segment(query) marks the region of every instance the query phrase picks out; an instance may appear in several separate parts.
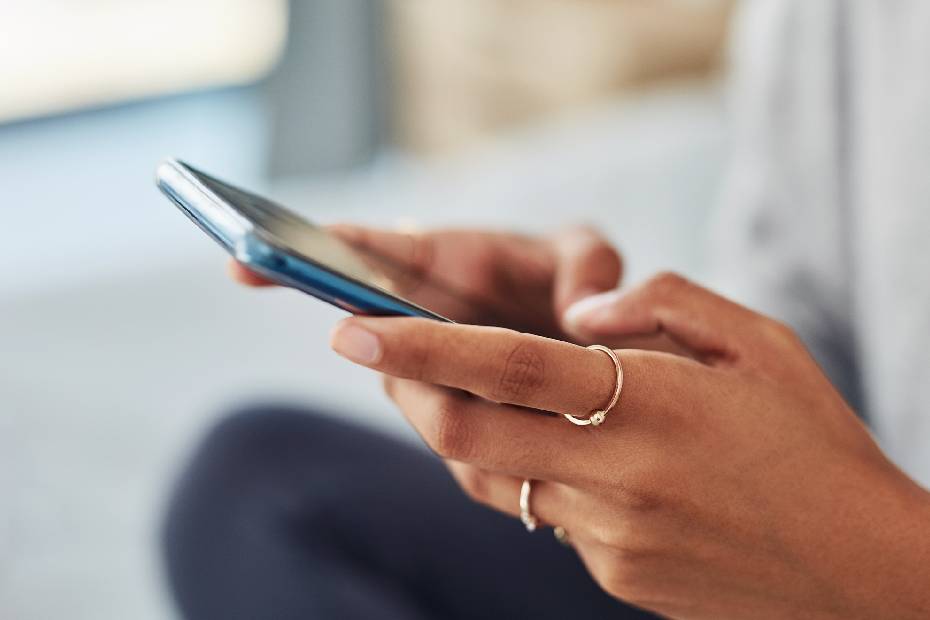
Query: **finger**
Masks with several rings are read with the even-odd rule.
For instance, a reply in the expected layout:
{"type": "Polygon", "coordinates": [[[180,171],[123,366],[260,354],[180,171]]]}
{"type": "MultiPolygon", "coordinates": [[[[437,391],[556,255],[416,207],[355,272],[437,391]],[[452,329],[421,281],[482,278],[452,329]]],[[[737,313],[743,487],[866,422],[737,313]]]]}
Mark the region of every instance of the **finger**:
{"type": "Polygon", "coordinates": [[[615,288],[622,277],[622,260],[615,248],[603,237],[593,229],[586,227],[577,227],[561,233],[553,237],[552,241],[556,256],[554,288],[554,299],[556,315],[561,317],[567,308],[582,298],[615,288]]]}
{"type": "MultiPolygon", "coordinates": [[[[593,410],[603,408],[613,394],[617,378],[613,363],[604,353],[553,340],[497,328],[443,324],[423,319],[354,317],[341,322],[333,332],[333,348],[349,359],[394,376],[460,389],[493,401],[588,417],[593,410]]],[[[720,389],[733,389],[739,377],[681,356],[649,351],[623,350],[617,352],[623,367],[624,380],[618,404],[610,412],[610,423],[591,432],[596,435],[604,428],[618,431],[619,437],[610,437],[618,450],[628,450],[643,438],[640,433],[681,429],[684,417],[709,413],[710,403],[718,401],[720,389]]],[[[520,409],[492,408],[495,413],[520,409]]]]}
{"type": "MultiPolygon", "coordinates": [[[[335,224],[326,227],[327,232],[338,238],[364,254],[370,254],[379,258],[378,267],[390,271],[388,275],[410,279],[417,279],[422,277],[429,271],[432,260],[432,242],[429,235],[424,235],[380,230],[347,224],[335,224]],[[391,267],[398,271],[394,273],[391,267]]],[[[274,283],[251,271],[243,265],[234,260],[230,262],[230,275],[240,283],[251,286],[268,286],[274,283]]],[[[410,282],[406,282],[409,288],[410,282]]]]}
{"type": "Polygon", "coordinates": [[[435,230],[427,232],[393,231],[347,224],[335,224],[327,227],[327,231],[341,239],[356,249],[388,260],[398,266],[421,275],[435,277],[461,266],[463,257],[480,265],[484,261],[504,262],[499,266],[505,269],[515,263],[525,279],[530,276],[534,278],[549,277],[550,259],[545,245],[517,234],[490,233],[478,230],[458,229],[435,230]]]}
{"type": "MultiPolygon", "coordinates": [[[[517,477],[485,470],[469,464],[447,460],[446,465],[461,488],[472,500],[515,518],[521,518],[520,495],[524,478],[517,477]]],[[[537,526],[550,526],[561,525],[566,528],[578,525],[578,518],[575,510],[575,494],[570,487],[556,482],[532,480],[529,502],[529,512],[537,521],[537,526]]]]}
{"type": "Polygon", "coordinates": [[[732,359],[745,352],[760,341],[759,335],[768,320],[750,310],[674,274],[662,274],[629,291],[614,291],[583,300],[572,307],[565,315],[574,332],[593,338],[608,335],[615,337],[666,335],[676,343],[707,359],[732,359]]]}
{"type": "Polygon", "coordinates": [[[624,389],[620,404],[598,429],[575,427],[559,416],[549,416],[525,408],[495,404],[459,391],[410,380],[385,376],[385,389],[414,428],[435,452],[445,458],[473,464],[485,469],[519,477],[559,481],[578,489],[596,490],[601,487],[605,463],[619,471],[635,471],[644,459],[650,461],[661,450],[682,439],[682,428],[700,428],[713,409],[711,395],[736,389],[735,385],[726,383],[720,375],[731,375],[679,356],[645,351],[623,350],[625,371],[624,389]]]}
{"type": "Polygon", "coordinates": [[[600,588],[611,595],[631,604],[644,594],[643,589],[649,578],[642,568],[643,558],[636,556],[637,563],[629,561],[633,554],[619,552],[608,545],[568,530],[572,545],[588,572],[600,588]]]}
{"type": "Polygon", "coordinates": [[[613,362],[603,353],[560,341],[500,328],[447,324],[426,320],[403,318],[373,318],[355,317],[342,321],[333,332],[331,342],[335,351],[351,360],[391,375],[461,389],[493,401],[582,416],[607,405],[615,388],[617,375],[613,362]]]}
{"type": "Polygon", "coordinates": [[[327,227],[327,231],[350,245],[359,252],[377,257],[382,264],[398,270],[398,274],[392,273],[388,275],[416,279],[422,279],[430,272],[434,259],[435,246],[432,235],[406,232],[390,231],[347,224],[335,224],[327,227]]]}
{"type": "Polygon", "coordinates": [[[389,231],[346,224],[330,225],[327,230],[350,245],[370,267],[390,280],[390,291],[447,316],[464,318],[473,310],[472,306],[484,305],[472,298],[472,292],[462,290],[448,282],[448,278],[436,277],[436,274],[453,273],[461,269],[462,254],[469,255],[462,247],[464,238],[478,239],[479,235],[472,233],[444,232],[416,233],[389,231]],[[440,241],[446,235],[452,235],[456,243],[448,245],[440,241]],[[442,250],[449,247],[456,248],[454,252],[442,250]]]}
{"type": "Polygon", "coordinates": [[[524,409],[496,404],[469,396],[462,392],[414,381],[388,377],[385,382],[385,389],[409,422],[432,450],[445,459],[466,463],[488,470],[516,477],[579,482],[596,456],[596,445],[590,433],[572,433],[574,429],[565,420],[524,409]]]}
{"type": "Polygon", "coordinates": [[[231,259],[228,263],[228,272],[231,277],[239,283],[248,286],[258,287],[275,286],[275,283],[252,271],[237,261],[231,259]]]}
{"type": "MultiPolygon", "coordinates": [[[[600,587],[612,596],[637,607],[658,613],[663,617],[676,618],[694,617],[694,606],[686,599],[671,599],[666,595],[670,591],[682,591],[693,586],[698,591],[710,591],[719,586],[715,576],[706,570],[706,558],[692,559],[683,556],[669,540],[674,540],[682,534],[679,527],[657,543],[649,541],[644,545],[633,540],[619,545],[613,540],[606,544],[600,540],[603,535],[586,536],[584,532],[575,533],[568,529],[569,539],[589,574],[600,587]]],[[[616,532],[607,538],[615,538],[616,532]]],[[[718,614],[704,617],[720,617],[718,614]]],[[[629,538],[621,535],[621,540],[629,538]]]]}

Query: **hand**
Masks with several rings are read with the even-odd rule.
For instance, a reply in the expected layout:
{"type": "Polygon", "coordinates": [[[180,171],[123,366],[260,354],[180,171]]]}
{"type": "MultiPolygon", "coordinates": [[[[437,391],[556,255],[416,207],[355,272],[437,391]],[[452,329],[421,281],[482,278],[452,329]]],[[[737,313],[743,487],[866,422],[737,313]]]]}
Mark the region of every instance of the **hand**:
{"type": "MultiPolygon", "coordinates": [[[[610,244],[595,232],[586,228],[572,228],[546,238],[537,238],[511,234],[458,230],[446,230],[417,234],[390,232],[344,225],[330,227],[330,231],[360,250],[389,258],[403,267],[407,277],[398,279],[400,295],[439,313],[462,322],[510,327],[556,337],[565,337],[559,318],[572,303],[584,297],[614,288],[621,278],[622,266],[620,257],[610,244]]],[[[232,273],[238,281],[251,285],[268,284],[264,279],[233,262],[232,273]]]]}
{"type": "Polygon", "coordinates": [[[345,357],[387,374],[386,390],[429,446],[445,459],[464,490],[476,500],[516,517],[521,480],[534,479],[531,510],[543,523],[563,525],[594,579],[610,594],[661,614],[683,618],[916,618],[930,615],[930,504],[926,493],[891,464],[789,329],[674,276],[664,275],[612,300],[612,331],[623,336],[663,333],[691,352],[693,359],[658,352],[621,350],[625,381],[620,402],[599,428],[580,428],[538,410],[584,416],[603,406],[614,388],[614,367],[605,354],[567,343],[497,328],[442,324],[422,319],[357,317],[344,320],[333,333],[332,346],[345,357]]]}

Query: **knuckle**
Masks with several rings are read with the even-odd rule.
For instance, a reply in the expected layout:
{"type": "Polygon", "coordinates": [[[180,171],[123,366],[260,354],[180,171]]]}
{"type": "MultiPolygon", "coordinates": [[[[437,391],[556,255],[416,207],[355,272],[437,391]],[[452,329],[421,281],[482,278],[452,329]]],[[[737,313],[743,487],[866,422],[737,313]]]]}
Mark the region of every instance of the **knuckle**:
{"type": "Polygon", "coordinates": [[[467,461],[473,453],[473,441],[472,432],[463,415],[460,398],[452,396],[446,396],[438,403],[432,433],[428,441],[431,448],[441,457],[459,461],[467,461]]]}
{"type": "Polygon", "coordinates": [[[626,543],[621,549],[621,553],[628,561],[642,563],[658,556],[664,555],[668,548],[665,537],[661,537],[657,535],[655,526],[653,522],[646,523],[644,519],[635,521],[629,529],[626,543]]]}
{"type": "Polygon", "coordinates": [[[650,512],[656,510],[663,502],[663,497],[651,488],[640,486],[634,486],[625,490],[624,497],[624,503],[629,510],[640,513],[650,512]]]}
{"type": "Polygon", "coordinates": [[[604,520],[591,527],[590,536],[600,544],[610,549],[616,557],[621,558],[632,559],[638,548],[637,531],[639,527],[632,523],[632,511],[627,511],[627,515],[623,520],[618,519],[604,520]]]}
{"type": "Polygon", "coordinates": [[[483,470],[476,467],[467,467],[460,471],[457,477],[460,486],[466,494],[472,499],[481,503],[487,503],[490,494],[489,489],[490,482],[488,473],[483,470]]]}
{"type": "Polygon", "coordinates": [[[636,531],[623,530],[623,542],[608,545],[606,551],[607,557],[600,567],[597,577],[601,587],[614,596],[630,601],[645,600],[651,596],[652,585],[649,567],[653,565],[655,559],[667,553],[667,549],[654,544],[655,536],[640,524],[635,527],[644,532],[644,536],[637,536],[636,531]]]}
{"type": "Polygon", "coordinates": [[[584,275],[577,274],[581,277],[588,277],[597,280],[600,285],[614,287],[617,283],[623,270],[623,260],[619,253],[607,241],[599,241],[585,250],[584,257],[584,275]]]}
{"type": "Polygon", "coordinates": [[[491,283],[499,270],[500,262],[500,258],[497,248],[488,245],[475,248],[469,259],[473,267],[473,271],[476,275],[487,278],[487,282],[491,283]]]}
{"type": "Polygon", "coordinates": [[[432,234],[409,234],[404,236],[408,242],[405,264],[407,268],[389,268],[393,286],[398,294],[407,295],[414,295],[429,278],[428,275],[433,268],[435,260],[435,240],[432,234]]]}
{"type": "Polygon", "coordinates": [[[498,380],[488,395],[494,400],[500,402],[523,402],[527,396],[539,390],[545,384],[545,359],[538,346],[530,342],[522,341],[511,346],[506,352],[502,366],[498,374],[498,380]]]}
{"type": "Polygon", "coordinates": [[[793,328],[786,323],[773,319],[767,319],[765,331],[772,339],[781,344],[792,345],[799,343],[799,339],[793,328]]]}
{"type": "Polygon", "coordinates": [[[412,379],[418,381],[422,381],[426,378],[428,370],[431,366],[431,360],[434,348],[430,342],[421,342],[416,346],[410,346],[408,349],[408,376],[412,379]]]}
{"type": "Polygon", "coordinates": [[[623,538],[622,525],[618,525],[613,522],[608,522],[601,520],[589,525],[588,535],[599,544],[613,550],[617,548],[623,544],[623,538]]]}
{"type": "Polygon", "coordinates": [[[398,371],[402,376],[419,382],[432,383],[436,367],[439,362],[453,358],[456,352],[448,334],[441,329],[425,331],[410,335],[410,339],[403,343],[403,354],[396,356],[394,362],[398,371]]]}
{"type": "Polygon", "coordinates": [[[647,288],[659,294],[667,294],[676,292],[689,285],[689,281],[684,277],[677,273],[669,271],[661,272],[650,279],[647,284],[647,288]]]}
{"type": "Polygon", "coordinates": [[[411,234],[411,262],[417,270],[424,274],[428,273],[433,267],[435,263],[436,254],[435,237],[431,234],[411,234]]]}
{"type": "Polygon", "coordinates": [[[604,241],[600,241],[591,251],[591,262],[600,265],[609,265],[615,268],[619,267],[621,262],[621,258],[611,245],[604,241]]]}
{"type": "Polygon", "coordinates": [[[645,587],[645,581],[643,573],[635,563],[621,558],[616,558],[601,577],[601,586],[610,594],[621,599],[635,602],[640,599],[645,587]]]}
{"type": "Polygon", "coordinates": [[[659,489],[667,488],[674,481],[667,481],[651,468],[645,467],[640,467],[624,472],[619,492],[620,498],[623,504],[627,509],[636,513],[643,513],[652,511],[658,508],[664,501],[664,495],[659,489]]]}

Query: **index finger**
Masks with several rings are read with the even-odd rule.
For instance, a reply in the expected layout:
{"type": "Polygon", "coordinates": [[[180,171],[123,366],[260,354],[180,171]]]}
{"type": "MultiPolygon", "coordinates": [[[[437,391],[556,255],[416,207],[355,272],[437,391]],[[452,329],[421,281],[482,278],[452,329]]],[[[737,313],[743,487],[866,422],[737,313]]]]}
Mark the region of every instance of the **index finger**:
{"type": "MultiPolygon", "coordinates": [[[[500,328],[438,323],[430,320],[403,318],[369,318],[355,317],[342,321],[333,333],[332,343],[335,350],[352,360],[390,375],[461,389],[493,401],[585,417],[609,404],[618,376],[613,363],[605,353],[563,342],[500,328]]],[[[667,394],[680,392],[675,385],[660,386],[661,381],[684,384],[683,373],[699,372],[703,368],[696,362],[672,356],[662,362],[664,370],[655,377],[636,373],[636,367],[649,368],[648,364],[636,362],[642,352],[620,351],[626,379],[618,408],[625,410],[624,402],[632,391],[651,395],[640,406],[662,407],[670,405],[667,394]],[[629,361],[634,363],[634,374],[629,376],[629,361]],[[638,387],[629,385],[634,380],[642,382],[638,387]]],[[[686,398],[676,406],[687,406],[690,399],[686,398]]]]}
{"type": "Polygon", "coordinates": [[[584,416],[606,405],[614,389],[616,374],[613,363],[603,352],[594,351],[564,342],[502,328],[450,324],[402,318],[381,320],[355,317],[342,321],[333,332],[332,341],[335,350],[353,360],[394,376],[462,389],[492,401],[584,416]],[[353,350],[359,345],[373,345],[375,339],[377,350],[364,352],[353,350]]]}

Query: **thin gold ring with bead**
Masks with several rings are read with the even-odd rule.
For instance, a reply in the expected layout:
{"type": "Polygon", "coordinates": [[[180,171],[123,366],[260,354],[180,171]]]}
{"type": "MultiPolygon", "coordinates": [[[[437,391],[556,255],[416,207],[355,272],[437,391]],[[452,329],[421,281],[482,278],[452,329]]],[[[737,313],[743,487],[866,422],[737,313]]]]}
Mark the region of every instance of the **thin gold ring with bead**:
{"type": "Polygon", "coordinates": [[[609,356],[614,365],[616,372],[616,379],[614,391],[608,404],[605,408],[593,411],[588,418],[581,418],[568,414],[563,414],[566,419],[573,424],[579,426],[589,426],[596,427],[602,424],[606,419],[607,413],[616,406],[620,398],[623,386],[624,375],[621,361],[615,352],[611,349],[602,345],[590,345],[588,349],[600,351],[609,356]]]}

